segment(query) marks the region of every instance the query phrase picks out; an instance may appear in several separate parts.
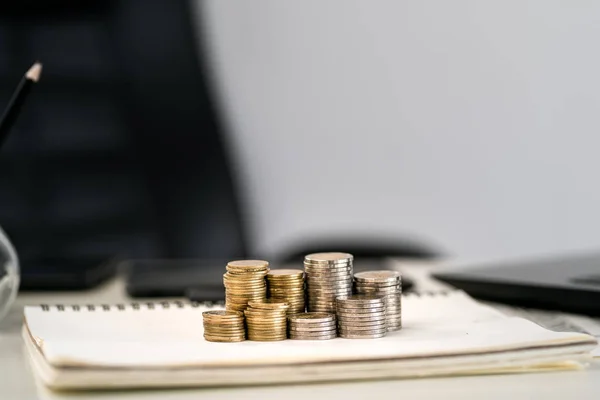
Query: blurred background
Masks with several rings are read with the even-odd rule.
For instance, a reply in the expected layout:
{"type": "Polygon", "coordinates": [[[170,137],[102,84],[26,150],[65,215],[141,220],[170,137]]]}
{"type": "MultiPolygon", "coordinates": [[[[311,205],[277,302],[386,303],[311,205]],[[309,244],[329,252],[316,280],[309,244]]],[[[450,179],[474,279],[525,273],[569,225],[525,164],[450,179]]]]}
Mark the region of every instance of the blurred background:
{"type": "Polygon", "coordinates": [[[350,251],[360,245],[395,254],[470,258],[513,257],[599,248],[599,189],[595,183],[600,125],[600,55],[594,48],[600,32],[600,3],[591,1],[511,0],[499,2],[378,0],[369,2],[329,0],[227,2],[218,0],[172,1],[87,1],[51,0],[41,4],[25,1],[0,6],[0,100],[6,102],[23,72],[37,59],[44,63],[44,74],[0,158],[0,223],[14,242],[26,271],[43,270],[56,259],[149,258],[229,258],[249,256],[283,258],[309,243],[316,247],[336,243],[350,251]]]}

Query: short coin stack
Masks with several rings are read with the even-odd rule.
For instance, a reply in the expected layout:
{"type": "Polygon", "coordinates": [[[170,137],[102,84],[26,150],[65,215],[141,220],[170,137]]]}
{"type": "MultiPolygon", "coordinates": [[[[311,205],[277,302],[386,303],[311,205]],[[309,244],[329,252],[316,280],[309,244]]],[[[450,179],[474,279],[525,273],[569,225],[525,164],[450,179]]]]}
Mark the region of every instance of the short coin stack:
{"type": "Polygon", "coordinates": [[[297,269],[280,269],[278,270],[272,270],[266,275],[267,283],[267,294],[268,298],[285,302],[289,304],[288,314],[301,313],[305,311],[304,271],[297,269]]]}
{"type": "Polygon", "coordinates": [[[346,299],[338,299],[336,311],[339,337],[353,339],[371,339],[384,337],[387,332],[385,305],[383,297],[368,295],[354,295],[346,299]]]}
{"type": "Polygon", "coordinates": [[[304,263],[307,291],[308,311],[313,312],[324,312],[335,313],[336,307],[335,299],[342,298],[346,298],[352,294],[353,256],[347,253],[337,253],[316,253],[305,256],[304,263]]]}
{"type": "Polygon", "coordinates": [[[336,320],[334,314],[325,313],[308,312],[288,316],[289,326],[289,338],[299,340],[322,340],[333,339],[337,337],[336,320]]]}
{"type": "Polygon", "coordinates": [[[266,298],[266,286],[265,277],[269,270],[267,261],[257,260],[241,260],[229,262],[226,267],[227,271],[222,278],[225,286],[226,309],[234,311],[244,311],[247,307],[248,301],[264,301],[266,298]]]}
{"type": "Polygon", "coordinates": [[[249,340],[258,341],[274,341],[285,340],[287,337],[287,313],[288,305],[284,302],[277,302],[270,300],[266,302],[252,301],[248,302],[248,307],[244,312],[246,318],[247,332],[247,336],[249,340]]]}
{"type": "Polygon", "coordinates": [[[207,341],[218,342],[239,342],[245,340],[246,336],[245,334],[244,317],[241,312],[220,310],[222,311],[207,311],[202,313],[203,317],[204,337],[207,341]]]}
{"type": "Polygon", "coordinates": [[[385,302],[386,308],[386,323],[388,331],[395,331],[400,330],[402,326],[401,319],[401,274],[395,271],[382,270],[380,271],[371,271],[361,272],[354,275],[354,283],[356,293],[363,294],[370,294],[382,296],[385,302]]]}

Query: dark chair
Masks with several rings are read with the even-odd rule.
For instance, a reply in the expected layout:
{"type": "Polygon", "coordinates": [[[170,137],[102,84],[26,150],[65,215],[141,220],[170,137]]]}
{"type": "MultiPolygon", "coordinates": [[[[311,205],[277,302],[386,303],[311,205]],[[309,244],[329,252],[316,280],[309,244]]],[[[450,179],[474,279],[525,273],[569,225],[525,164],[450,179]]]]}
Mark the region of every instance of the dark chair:
{"type": "Polygon", "coordinates": [[[170,257],[230,258],[244,256],[246,252],[240,208],[222,134],[207,85],[205,62],[196,42],[189,1],[150,0],[104,1],[54,1],[33,6],[33,2],[14,2],[0,6],[0,101],[7,102],[11,91],[25,69],[38,58],[44,65],[43,75],[0,157],[0,223],[14,242],[22,260],[23,286],[28,287],[28,274],[47,273],[47,259],[86,260],[116,256],[143,258],[170,257]]]}

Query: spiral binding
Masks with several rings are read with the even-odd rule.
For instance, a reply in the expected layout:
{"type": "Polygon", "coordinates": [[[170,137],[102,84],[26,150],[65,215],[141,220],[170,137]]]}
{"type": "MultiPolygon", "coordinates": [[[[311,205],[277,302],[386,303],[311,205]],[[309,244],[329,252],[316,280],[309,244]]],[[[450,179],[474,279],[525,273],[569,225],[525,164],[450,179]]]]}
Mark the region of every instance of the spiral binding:
{"type": "Polygon", "coordinates": [[[122,303],[114,305],[103,304],[97,305],[92,304],[86,305],[67,305],[59,304],[55,305],[41,304],[40,307],[43,311],[49,312],[54,310],[60,312],[70,311],[77,312],[84,310],[85,311],[97,312],[120,311],[133,310],[137,311],[142,310],[169,309],[181,309],[190,307],[193,308],[204,307],[202,308],[224,307],[225,302],[221,301],[190,302],[178,301],[169,302],[165,301],[160,302],[133,302],[128,304],[122,303]]]}
{"type": "MultiPolygon", "coordinates": [[[[60,312],[71,311],[77,312],[82,310],[91,311],[110,311],[141,310],[168,309],[172,308],[176,309],[180,309],[188,307],[195,308],[202,307],[207,308],[224,307],[224,301],[211,301],[199,302],[193,301],[189,302],[179,301],[174,301],[170,302],[164,301],[159,302],[134,302],[127,304],[122,303],[114,305],[100,304],[102,305],[65,305],[61,304],[53,305],[44,304],[40,305],[42,311],[51,311],[54,309],[60,312]]],[[[448,296],[457,290],[447,290],[443,291],[420,291],[422,292],[413,291],[406,293],[402,293],[403,297],[423,297],[448,296]]]]}

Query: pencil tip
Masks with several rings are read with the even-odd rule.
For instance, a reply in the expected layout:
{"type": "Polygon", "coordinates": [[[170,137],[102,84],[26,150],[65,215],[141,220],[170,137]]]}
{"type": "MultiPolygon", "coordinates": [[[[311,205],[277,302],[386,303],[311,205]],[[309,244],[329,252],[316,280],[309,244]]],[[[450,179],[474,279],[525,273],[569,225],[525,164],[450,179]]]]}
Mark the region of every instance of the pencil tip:
{"type": "Polygon", "coordinates": [[[26,78],[31,80],[37,83],[40,78],[42,70],[42,64],[39,62],[35,62],[32,66],[27,72],[26,74],[26,78]]]}

